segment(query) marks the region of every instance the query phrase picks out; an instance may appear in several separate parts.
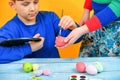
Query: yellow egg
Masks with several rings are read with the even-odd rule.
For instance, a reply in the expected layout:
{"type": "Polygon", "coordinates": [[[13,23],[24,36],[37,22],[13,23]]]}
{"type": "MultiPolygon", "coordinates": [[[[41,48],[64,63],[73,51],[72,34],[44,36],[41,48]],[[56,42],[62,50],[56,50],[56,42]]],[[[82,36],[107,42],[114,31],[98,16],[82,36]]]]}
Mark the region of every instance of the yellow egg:
{"type": "Polygon", "coordinates": [[[33,71],[35,71],[39,69],[39,65],[38,64],[34,64],[32,65],[33,67],[33,71]]]}

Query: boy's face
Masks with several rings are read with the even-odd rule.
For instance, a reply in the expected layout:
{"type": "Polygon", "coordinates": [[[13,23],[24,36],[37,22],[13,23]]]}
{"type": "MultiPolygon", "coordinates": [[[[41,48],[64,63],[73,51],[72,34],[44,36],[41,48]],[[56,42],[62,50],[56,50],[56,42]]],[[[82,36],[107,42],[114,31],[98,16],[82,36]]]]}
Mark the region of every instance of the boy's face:
{"type": "Polygon", "coordinates": [[[39,8],[39,0],[15,0],[13,3],[12,7],[16,10],[18,15],[21,19],[29,21],[36,20],[36,18],[39,8]]]}

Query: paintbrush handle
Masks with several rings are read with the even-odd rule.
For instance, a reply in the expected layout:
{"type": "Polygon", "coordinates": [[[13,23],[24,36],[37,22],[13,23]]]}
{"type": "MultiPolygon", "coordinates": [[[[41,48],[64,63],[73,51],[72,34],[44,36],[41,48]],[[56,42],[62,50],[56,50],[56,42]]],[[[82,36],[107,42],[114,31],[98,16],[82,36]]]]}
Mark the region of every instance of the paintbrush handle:
{"type": "MultiPolygon", "coordinates": [[[[63,17],[64,13],[64,12],[63,8],[61,12],[61,17],[63,17]]],[[[61,35],[62,29],[61,25],[60,28],[59,35],[61,35]]]]}

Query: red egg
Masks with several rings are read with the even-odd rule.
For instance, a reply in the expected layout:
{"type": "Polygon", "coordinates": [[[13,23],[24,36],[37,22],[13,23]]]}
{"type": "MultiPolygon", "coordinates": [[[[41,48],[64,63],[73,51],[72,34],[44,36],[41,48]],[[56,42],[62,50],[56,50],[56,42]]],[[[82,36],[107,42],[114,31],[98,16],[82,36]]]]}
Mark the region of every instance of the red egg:
{"type": "Polygon", "coordinates": [[[55,42],[57,47],[61,47],[65,45],[67,43],[65,42],[64,41],[64,37],[60,36],[58,36],[57,35],[56,40],[55,42]]]}
{"type": "Polygon", "coordinates": [[[77,71],[82,73],[85,72],[86,66],[83,62],[77,62],[76,67],[77,71]]]}

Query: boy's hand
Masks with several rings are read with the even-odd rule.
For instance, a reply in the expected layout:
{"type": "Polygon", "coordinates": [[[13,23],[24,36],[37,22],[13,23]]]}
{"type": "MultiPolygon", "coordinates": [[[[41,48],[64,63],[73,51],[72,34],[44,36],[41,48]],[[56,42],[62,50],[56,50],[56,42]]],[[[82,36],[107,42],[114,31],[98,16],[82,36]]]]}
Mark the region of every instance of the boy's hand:
{"type": "Polygon", "coordinates": [[[64,30],[68,29],[72,30],[76,28],[77,26],[73,20],[70,16],[63,16],[60,21],[59,23],[59,27],[60,25],[64,30]]]}
{"type": "Polygon", "coordinates": [[[41,38],[41,41],[37,41],[37,42],[35,41],[31,41],[29,42],[32,50],[32,52],[34,52],[42,48],[43,47],[44,39],[43,37],[40,37],[40,34],[36,34],[33,38],[41,38]]]}

